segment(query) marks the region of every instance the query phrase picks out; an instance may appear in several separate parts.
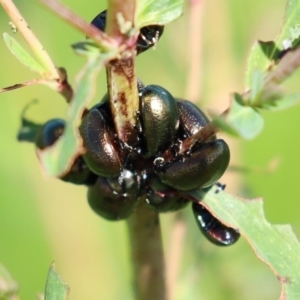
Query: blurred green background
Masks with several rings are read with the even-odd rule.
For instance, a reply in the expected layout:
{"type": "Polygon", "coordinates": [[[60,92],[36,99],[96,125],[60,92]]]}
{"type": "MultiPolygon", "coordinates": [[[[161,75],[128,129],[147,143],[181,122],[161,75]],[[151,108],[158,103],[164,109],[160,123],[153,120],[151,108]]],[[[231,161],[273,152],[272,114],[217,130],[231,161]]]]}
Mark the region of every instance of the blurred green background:
{"type": "MultiPolygon", "coordinates": [[[[16,141],[22,109],[33,99],[38,99],[39,103],[31,107],[26,116],[37,122],[44,122],[51,118],[66,116],[67,106],[61,97],[45,86],[32,86],[0,95],[0,138],[1,142],[0,163],[0,260],[10,271],[19,284],[21,299],[35,299],[36,294],[43,291],[48,269],[53,259],[63,279],[71,286],[70,300],[95,299],[132,299],[130,279],[131,274],[126,223],[122,222],[113,223],[100,219],[89,209],[86,199],[86,189],[45,177],[35,155],[33,145],[16,141]]],[[[267,41],[275,38],[281,27],[285,4],[284,0],[241,1],[237,0],[216,0],[212,1],[202,1],[197,18],[193,18],[187,6],[184,16],[167,26],[156,51],[149,51],[137,58],[138,75],[147,85],[152,83],[162,85],[174,95],[181,97],[191,96],[206,111],[222,112],[229,105],[229,94],[234,91],[240,92],[244,90],[243,81],[247,56],[254,41],[258,39],[267,41]],[[191,67],[196,68],[193,74],[191,67]]],[[[298,178],[300,137],[300,106],[286,111],[275,113],[265,113],[265,127],[263,133],[253,141],[242,141],[223,136],[230,145],[232,154],[231,167],[221,181],[227,184],[227,190],[236,195],[250,198],[263,197],[266,217],[271,223],[291,223],[296,234],[300,236],[300,203],[298,178]]],[[[279,298],[280,285],[269,269],[259,261],[244,240],[229,248],[218,248],[204,239],[196,226],[189,206],[182,213],[186,224],[178,279],[174,287],[174,299],[270,300],[279,298]]],[[[85,61],[73,53],[70,45],[84,38],[81,34],[62,22],[33,0],[21,1],[14,1],[57,65],[67,68],[71,84],[85,61]]],[[[24,67],[11,55],[2,41],[0,48],[0,88],[29,80],[37,76],[24,67]]],[[[79,1],[64,0],[63,2],[88,21],[106,7],[106,1],[99,0],[79,1]]],[[[178,247],[173,241],[175,214],[161,215],[166,256],[171,267],[176,264],[173,247],[178,247]]],[[[10,31],[9,19],[0,8],[0,32],[10,31]]],[[[98,100],[105,92],[106,85],[104,71],[99,78],[98,100]]],[[[290,89],[299,90],[299,73],[286,83],[290,89]]]]}

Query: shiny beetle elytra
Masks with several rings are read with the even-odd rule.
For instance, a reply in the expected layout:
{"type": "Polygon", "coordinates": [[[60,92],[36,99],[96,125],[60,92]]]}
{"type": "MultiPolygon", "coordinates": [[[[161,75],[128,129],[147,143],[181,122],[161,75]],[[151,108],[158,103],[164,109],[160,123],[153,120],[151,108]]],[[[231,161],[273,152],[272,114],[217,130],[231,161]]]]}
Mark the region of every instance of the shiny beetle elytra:
{"type": "Polygon", "coordinates": [[[228,227],[223,224],[217,219],[205,208],[199,203],[193,203],[192,208],[197,224],[204,236],[210,241],[216,245],[223,246],[228,246],[234,244],[239,239],[240,235],[235,229],[228,227]]]}
{"type": "Polygon", "coordinates": [[[142,132],[144,139],[146,151],[146,156],[153,156],[158,155],[158,153],[164,150],[173,143],[175,135],[178,129],[179,123],[179,113],[176,101],[170,93],[162,87],[155,85],[148,85],[143,89],[140,104],[140,108],[142,132]]]}
{"type": "Polygon", "coordinates": [[[51,146],[56,142],[63,133],[65,125],[65,121],[61,119],[52,119],[43,124],[43,125],[37,134],[35,142],[36,147],[42,150],[51,146]]]}
{"type": "Polygon", "coordinates": [[[99,110],[95,109],[91,109],[84,117],[80,126],[80,132],[83,140],[83,144],[86,151],[83,156],[85,161],[87,165],[91,170],[93,172],[98,175],[108,177],[112,177],[119,176],[121,169],[121,164],[122,162],[119,156],[119,146],[115,140],[115,136],[111,128],[107,124],[102,114],[99,110]]]}
{"type": "Polygon", "coordinates": [[[182,127],[183,133],[185,138],[190,136],[196,133],[202,128],[209,123],[209,119],[207,117],[202,111],[201,109],[196,106],[196,105],[189,101],[180,99],[177,99],[177,103],[180,115],[180,127],[182,127]]]}
{"type": "MultiPolygon", "coordinates": [[[[139,54],[147,50],[152,47],[156,44],[163,33],[164,29],[164,26],[160,25],[147,25],[149,26],[142,27],[139,34],[136,45],[137,54],[139,54]]],[[[103,11],[94,18],[91,23],[93,25],[102,31],[105,31],[107,10],[103,11]]]]}
{"type": "Polygon", "coordinates": [[[131,195],[132,196],[117,193],[115,189],[112,189],[111,185],[108,183],[107,178],[99,176],[95,184],[89,187],[87,196],[89,204],[95,213],[108,220],[119,220],[126,219],[133,212],[135,208],[138,203],[139,199],[137,194],[131,195]]]}
{"type": "MultiPolygon", "coordinates": [[[[63,133],[65,126],[65,121],[61,119],[53,119],[46,122],[41,128],[37,134],[35,144],[38,149],[43,150],[53,145],[60,137],[63,133]]],[[[89,185],[93,184],[96,180],[96,175],[92,173],[86,165],[81,156],[79,156],[74,162],[69,171],[64,175],[60,179],[66,182],[69,182],[75,184],[82,184],[89,185]]]]}
{"type": "Polygon", "coordinates": [[[223,174],[229,164],[230,154],[228,146],[223,140],[219,139],[204,144],[198,149],[188,155],[181,155],[171,162],[164,163],[164,161],[158,159],[154,161],[155,170],[162,182],[170,186],[179,190],[190,190],[198,188],[204,188],[209,186],[216,182],[223,174]]]}

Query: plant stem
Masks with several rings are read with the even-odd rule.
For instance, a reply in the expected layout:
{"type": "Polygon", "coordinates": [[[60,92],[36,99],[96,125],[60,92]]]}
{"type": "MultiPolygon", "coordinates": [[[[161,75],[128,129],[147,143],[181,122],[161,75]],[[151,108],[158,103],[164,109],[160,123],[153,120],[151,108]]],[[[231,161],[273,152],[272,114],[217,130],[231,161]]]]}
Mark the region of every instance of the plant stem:
{"type": "Polygon", "coordinates": [[[111,61],[107,67],[107,72],[108,88],[110,99],[110,103],[118,136],[123,141],[130,145],[134,144],[137,138],[137,131],[135,130],[136,122],[136,113],[139,107],[139,103],[135,65],[135,43],[137,36],[130,36],[130,31],[132,28],[134,21],[136,1],[134,0],[112,0],[108,2],[107,28],[106,29],[108,35],[118,41],[119,45],[125,47],[120,59],[111,61]]]}
{"type": "Polygon", "coordinates": [[[167,285],[168,295],[169,299],[176,299],[176,290],[177,292],[176,286],[182,260],[183,255],[183,251],[185,243],[185,238],[187,229],[186,226],[187,225],[184,219],[182,212],[177,211],[171,227],[170,237],[170,241],[168,247],[169,248],[168,255],[166,259],[166,271],[167,285]]]}
{"type": "Polygon", "coordinates": [[[131,247],[131,255],[133,264],[135,296],[138,300],[167,300],[167,295],[165,279],[165,266],[163,254],[161,233],[158,213],[148,207],[144,201],[141,201],[135,213],[129,218],[127,222],[129,234],[129,238],[131,247]]]}
{"type": "Polygon", "coordinates": [[[11,19],[14,24],[20,32],[27,43],[28,44],[39,61],[45,69],[45,73],[42,74],[44,78],[49,79],[62,79],[59,70],[55,66],[53,62],[48,54],[27,23],[17,8],[11,0],[0,0],[0,2],[6,12],[11,19]]]}
{"type": "MultiPolygon", "coordinates": [[[[137,141],[136,120],[136,113],[139,107],[139,101],[137,85],[137,80],[135,68],[135,43],[138,35],[131,36],[130,32],[133,27],[135,14],[136,0],[110,0],[108,3],[108,11],[106,29],[108,36],[113,38],[119,43],[120,47],[125,46],[120,59],[111,61],[107,67],[107,72],[108,88],[110,99],[110,103],[118,136],[122,140],[132,146],[137,141]]],[[[162,241],[158,213],[152,210],[146,205],[145,201],[140,201],[138,208],[127,221],[128,227],[134,276],[133,280],[135,292],[135,296],[137,300],[166,300],[165,268],[162,245],[162,241]]]]}

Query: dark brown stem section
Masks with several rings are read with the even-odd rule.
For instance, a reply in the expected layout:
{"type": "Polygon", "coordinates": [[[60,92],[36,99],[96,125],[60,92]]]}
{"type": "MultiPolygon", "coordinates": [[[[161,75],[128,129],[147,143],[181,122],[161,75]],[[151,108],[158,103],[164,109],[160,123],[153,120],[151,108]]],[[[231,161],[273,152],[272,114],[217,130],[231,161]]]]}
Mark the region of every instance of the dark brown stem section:
{"type": "Polygon", "coordinates": [[[136,299],[141,300],[164,300],[168,299],[167,296],[165,280],[165,269],[163,253],[159,218],[158,213],[150,209],[144,201],[138,207],[135,213],[131,216],[127,222],[128,226],[131,249],[131,253],[133,265],[135,294],[136,299]]]}
{"type": "Polygon", "coordinates": [[[181,148],[179,152],[179,154],[183,154],[186,151],[190,149],[191,149],[191,147],[197,143],[203,143],[209,141],[215,133],[216,134],[219,130],[219,129],[213,121],[212,121],[202,128],[195,134],[191,136],[184,140],[181,146],[181,148]]]}

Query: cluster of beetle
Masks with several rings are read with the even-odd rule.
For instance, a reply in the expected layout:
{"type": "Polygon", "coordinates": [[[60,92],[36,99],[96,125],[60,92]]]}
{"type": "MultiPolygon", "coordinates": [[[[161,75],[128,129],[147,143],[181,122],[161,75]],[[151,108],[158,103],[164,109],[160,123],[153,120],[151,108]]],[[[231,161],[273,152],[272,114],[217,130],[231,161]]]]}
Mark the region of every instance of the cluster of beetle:
{"type": "MultiPolygon", "coordinates": [[[[145,86],[139,81],[138,88],[140,101],[136,127],[137,135],[136,142],[130,147],[118,139],[112,117],[108,95],[104,96],[102,101],[84,113],[79,130],[83,141],[85,153],[77,158],[69,172],[60,179],[76,184],[85,184],[88,188],[88,201],[92,209],[99,215],[109,220],[118,220],[127,218],[135,209],[139,201],[146,201],[150,209],[160,212],[176,211],[186,206],[190,201],[184,197],[184,191],[196,189],[204,189],[212,187],[224,173],[229,163],[230,152],[226,143],[214,135],[204,142],[195,141],[187,151],[180,152],[181,146],[186,139],[194,135],[210,122],[205,114],[195,105],[189,101],[175,98],[163,87],[156,85],[149,85],[145,86]]],[[[193,202],[192,209],[199,227],[203,233],[209,240],[218,245],[231,245],[239,239],[239,233],[233,229],[225,226],[199,203],[193,202]]],[[[62,119],[53,119],[44,124],[37,135],[36,146],[42,150],[52,145],[63,134],[65,123],[62,119]]],[[[163,31],[163,26],[154,25],[142,28],[137,41],[137,54],[141,53],[155,44],[163,31]]],[[[101,30],[105,30],[106,11],[99,14],[91,23],[101,30]]]]}

